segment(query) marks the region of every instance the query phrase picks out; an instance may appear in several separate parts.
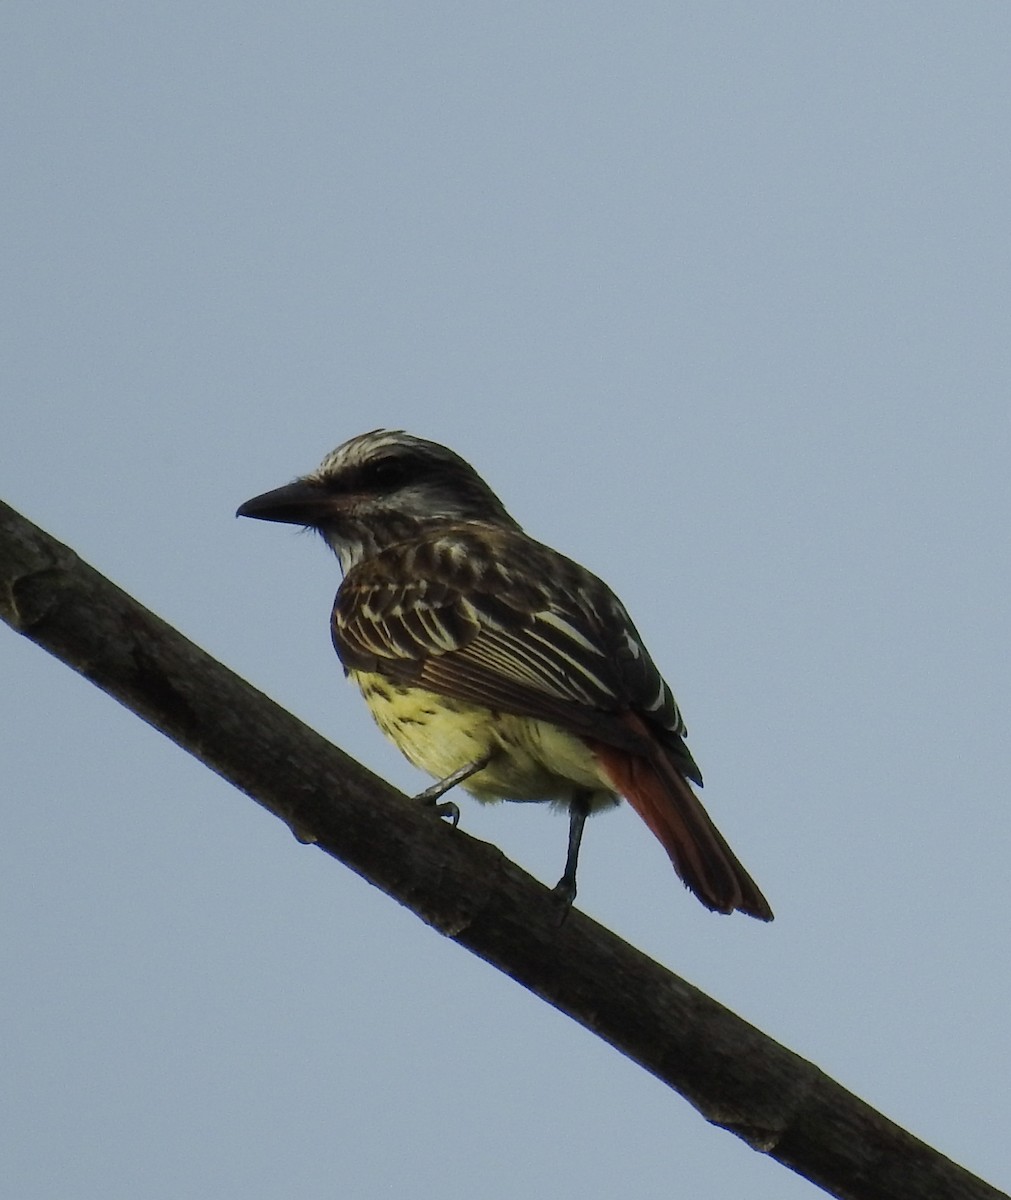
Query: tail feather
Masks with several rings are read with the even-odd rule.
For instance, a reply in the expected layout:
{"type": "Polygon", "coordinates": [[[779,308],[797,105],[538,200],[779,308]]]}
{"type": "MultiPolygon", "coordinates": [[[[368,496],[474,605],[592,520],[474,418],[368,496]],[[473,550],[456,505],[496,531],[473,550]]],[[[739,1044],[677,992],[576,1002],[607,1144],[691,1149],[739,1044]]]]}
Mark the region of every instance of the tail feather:
{"type": "Polygon", "coordinates": [[[680,878],[705,906],[714,911],[728,914],[736,910],[765,921],[774,919],[771,907],[711,820],[691,787],[659,746],[655,757],[648,758],[597,742],[593,748],[599,763],[616,791],[622,795],[642,818],[665,848],[680,878]]]}

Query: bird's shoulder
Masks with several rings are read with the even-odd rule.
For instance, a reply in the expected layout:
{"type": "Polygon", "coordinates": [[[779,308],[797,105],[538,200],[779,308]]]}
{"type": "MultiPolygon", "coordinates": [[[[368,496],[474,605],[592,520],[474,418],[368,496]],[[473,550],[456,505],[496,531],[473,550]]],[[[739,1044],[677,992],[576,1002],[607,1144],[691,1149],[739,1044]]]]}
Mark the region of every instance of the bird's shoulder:
{"type": "Polygon", "coordinates": [[[602,674],[602,662],[610,657],[616,601],[606,585],[574,561],[516,529],[470,522],[449,525],[390,545],[363,560],[349,570],[336,597],[333,615],[333,639],[344,664],[354,668],[381,667],[384,658],[403,668],[406,660],[443,656],[469,648],[478,641],[487,646],[510,643],[513,662],[516,646],[546,639],[553,658],[560,653],[597,660],[595,674],[602,674]]]}
{"type": "Polygon", "coordinates": [[[532,618],[536,613],[575,608],[595,617],[601,590],[609,595],[606,585],[577,563],[522,532],[498,525],[462,521],[391,544],[350,568],[336,597],[339,618],[346,620],[358,614],[373,620],[386,620],[412,610],[444,611],[454,609],[484,623],[532,618]]]}

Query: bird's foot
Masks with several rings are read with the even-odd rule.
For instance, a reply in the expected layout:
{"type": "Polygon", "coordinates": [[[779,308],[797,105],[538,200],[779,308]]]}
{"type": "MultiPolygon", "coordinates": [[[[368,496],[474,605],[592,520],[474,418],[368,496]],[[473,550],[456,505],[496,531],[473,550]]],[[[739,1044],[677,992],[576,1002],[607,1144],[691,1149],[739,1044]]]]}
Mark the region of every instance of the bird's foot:
{"type": "Polygon", "coordinates": [[[573,906],[576,895],[576,886],[573,878],[564,875],[550,892],[552,903],[557,907],[559,914],[559,925],[563,925],[573,906]]]}
{"type": "Polygon", "coordinates": [[[415,800],[427,806],[432,806],[439,817],[449,817],[454,828],[458,825],[460,817],[460,808],[452,801],[440,802],[443,795],[452,788],[463,782],[484,768],[492,758],[492,753],[490,752],[478,759],[463,765],[445,778],[438,780],[416,796],[415,800]]]}
{"type": "Polygon", "coordinates": [[[454,828],[458,826],[460,818],[460,808],[454,801],[444,801],[440,802],[434,800],[426,802],[426,805],[431,807],[434,813],[440,818],[449,818],[451,824],[454,828]]]}
{"type": "Polygon", "coordinates": [[[447,789],[442,780],[415,796],[414,799],[422,805],[432,809],[435,815],[440,818],[449,818],[453,827],[459,825],[460,815],[459,805],[452,801],[445,801],[441,799],[447,789]]]}

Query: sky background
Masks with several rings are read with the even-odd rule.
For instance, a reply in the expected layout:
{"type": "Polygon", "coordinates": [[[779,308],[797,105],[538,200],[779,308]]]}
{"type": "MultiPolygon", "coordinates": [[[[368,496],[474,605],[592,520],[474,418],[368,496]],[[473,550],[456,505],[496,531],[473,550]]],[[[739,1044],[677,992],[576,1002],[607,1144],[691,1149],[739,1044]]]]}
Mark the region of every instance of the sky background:
{"type": "MultiPolygon", "coordinates": [[[[339,441],[381,425],[448,442],[479,468],[530,532],[597,570],[623,598],[683,707],[713,815],[777,911],[774,925],[709,914],[684,891],[649,832],[626,807],[589,824],[580,869],[580,906],[942,1151],[999,1186],[1011,1186],[1008,792],[1011,392],[1011,7],[1001,3],[288,3],[34,3],[0,7],[2,496],[207,650],[398,786],[415,793],[426,782],[382,739],[332,655],[327,622],[339,568],[316,539],[233,517],[238,503],[313,467],[339,441]]],[[[333,862],[29,641],[0,629],[4,802],[0,844],[0,1169],[17,1198],[430,1197],[457,1200],[695,1197],[804,1200],[819,1190],[716,1128],[639,1068],[333,862]]],[[[463,801],[463,825],[553,885],[564,861],[566,822],[545,809],[463,801]]]]}

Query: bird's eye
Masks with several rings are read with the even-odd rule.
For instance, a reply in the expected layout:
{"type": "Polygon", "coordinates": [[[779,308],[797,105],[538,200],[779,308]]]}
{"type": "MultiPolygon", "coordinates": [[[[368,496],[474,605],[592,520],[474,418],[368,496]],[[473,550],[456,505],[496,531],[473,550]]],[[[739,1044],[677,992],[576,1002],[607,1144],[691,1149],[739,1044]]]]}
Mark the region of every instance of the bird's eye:
{"type": "Polygon", "coordinates": [[[394,456],[388,456],[367,464],[362,471],[363,478],[369,487],[386,490],[396,488],[405,482],[409,474],[409,464],[402,458],[394,456]]]}

